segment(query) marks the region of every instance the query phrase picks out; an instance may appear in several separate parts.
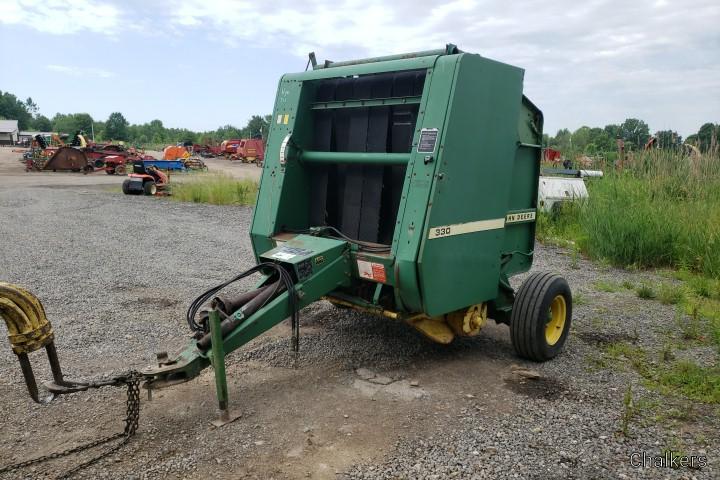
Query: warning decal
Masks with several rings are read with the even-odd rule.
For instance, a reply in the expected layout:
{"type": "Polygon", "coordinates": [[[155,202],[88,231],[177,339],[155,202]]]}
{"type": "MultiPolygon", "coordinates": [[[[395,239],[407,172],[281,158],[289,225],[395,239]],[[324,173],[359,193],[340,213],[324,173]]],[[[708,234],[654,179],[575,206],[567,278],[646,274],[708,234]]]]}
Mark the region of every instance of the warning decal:
{"type": "Polygon", "coordinates": [[[370,262],[362,260],[357,260],[358,272],[360,277],[366,279],[372,280],[378,282],[385,283],[387,279],[386,278],[386,273],[384,265],[380,263],[370,262]]]}
{"type": "Polygon", "coordinates": [[[417,153],[433,153],[435,150],[438,134],[438,128],[422,128],[421,133],[417,148],[417,153]]]}

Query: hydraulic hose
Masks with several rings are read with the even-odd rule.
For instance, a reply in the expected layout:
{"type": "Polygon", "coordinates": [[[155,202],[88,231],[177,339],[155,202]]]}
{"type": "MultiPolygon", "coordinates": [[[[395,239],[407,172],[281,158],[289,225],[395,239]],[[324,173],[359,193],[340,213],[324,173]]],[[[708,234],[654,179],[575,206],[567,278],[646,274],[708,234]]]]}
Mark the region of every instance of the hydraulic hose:
{"type": "MultiPolygon", "coordinates": [[[[238,310],[243,314],[240,316],[232,316],[226,319],[221,322],[221,334],[223,338],[251,316],[253,314],[269,302],[274,297],[285,289],[278,279],[274,283],[253,291],[253,293],[260,292],[238,310]]],[[[202,351],[207,351],[211,346],[211,335],[207,332],[197,343],[198,348],[202,351]]]]}
{"type": "MultiPolygon", "coordinates": [[[[193,301],[187,311],[186,320],[191,330],[196,333],[196,338],[203,341],[209,332],[209,323],[204,321],[204,325],[198,324],[195,318],[200,308],[220,291],[231,284],[258,272],[269,274],[271,278],[277,275],[277,280],[254,291],[240,297],[241,301],[247,301],[243,305],[243,320],[248,318],[284,289],[288,291],[288,299],[291,312],[292,338],[292,347],[296,353],[299,348],[299,306],[294,281],[289,272],[279,264],[270,262],[264,262],[206,291],[193,301]]],[[[239,322],[232,327],[228,326],[227,332],[223,328],[223,336],[239,325],[239,322]]],[[[221,300],[214,306],[219,307],[223,299],[217,296],[221,300]]],[[[209,343],[209,338],[204,341],[209,343]]],[[[228,315],[232,313],[222,312],[228,315]]]]}
{"type": "Polygon", "coordinates": [[[231,315],[258,295],[269,288],[271,285],[266,285],[257,289],[245,292],[235,297],[231,297],[224,295],[219,295],[212,299],[211,303],[211,307],[216,309],[228,316],[231,315]]]}

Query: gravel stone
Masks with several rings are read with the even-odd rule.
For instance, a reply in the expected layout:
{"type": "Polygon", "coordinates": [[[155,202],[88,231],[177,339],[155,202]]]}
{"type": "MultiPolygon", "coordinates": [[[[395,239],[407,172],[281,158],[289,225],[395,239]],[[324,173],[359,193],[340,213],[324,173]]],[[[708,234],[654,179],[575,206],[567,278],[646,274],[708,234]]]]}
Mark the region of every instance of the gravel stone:
{"type": "MultiPolygon", "coordinates": [[[[533,269],[562,272],[576,296],[580,293],[586,301],[573,307],[573,325],[565,353],[543,365],[519,360],[512,351],[506,326],[488,325],[478,337],[460,339],[447,346],[431,344],[407,325],[333,307],[323,301],[302,310],[300,352],[295,358],[288,337],[263,337],[228,358],[228,366],[240,372],[258,365],[270,369],[318,368],[318,399],[331,381],[340,385],[340,394],[359,401],[292,427],[294,432],[313,439],[306,448],[323,448],[322,423],[332,421],[353,423],[342,441],[351,442],[362,434],[362,421],[383,403],[363,396],[353,386],[364,370],[388,379],[417,378],[374,387],[397,393],[389,403],[406,402],[397,428],[380,432],[391,446],[344,469],[338,478],[359,479],[495,478],[512,479],[719,478],[720,424],[716,409],[695,405],[697,420],[674,426],[654,421],[633,420],[629,437],[619,432],[623,398],[629,384],[635,396],[669,407],[680,401],[652,392],[631,368],[593,368],[589,361],[605,346],[621,340],[653,352],[663,348],[667,332],[677,328],[675,308],[652,301],[639,301],[633,291],[601,292],[593,286],[597,280],[624,282],[659,281],[654,272],[631,272],[598,266],[581,258],[574,269],[568,253],[562,249],[537,244],[533,269]],[[628,453],[641,450],[656,455],[677,440],[688,454],[707,454],[709,465],[701,470],[633,468],[628,453]],[[467,371],[448,370],[430,378],[423,376],[425,365],[443,366],[471,357],[467,371]],[[512,375],[511,365],[539,373],[535,381],[512,375]],[[463,391],[452,390],[456,380],[477,376],[477,382],[463,391]],[[503,373],[489,379],[480,375],[485,367],[503,373]]],[[[56,333],[56,343],[67,378],[92,378],[100,371],[112,374],[149,363],[159,351],[174,352],[188,338],[184,317],[189,299],[255,264],[247,234],[253,211],[249,208],[176,203],[168,200],[126,196],[93,188],[0,188],[0,279],[29,286],[43,301],[56,333]]],[[[215,430],[198,426],[199,419],[215,408],[210,376],[201,403],[185,403],[182,388],[166,393],[174,424],[141,413],[140,438],[106,461],[81,472],[77,478],[196,478],[210,473],[240,478],[268,478],[264,473],[240,469],[266,451],[276,455],[278,469],[285,460],[314,458],[309,452],[287,459],[269,425],[258,422],[252,408],[243,412],[243,421],[215,430]]],[[[0,417],[3,421],[0,465],[25,459],[24,453],[41,448],[51,451],[94,438],[98,431],[114,431],[124,406],[124,397],[112,389],[57,398],[50,407],[31,404],[18,386],[24,381],[10,348],[0,348],[0,417]],[[68,437],[65,433],[80,429],[88,434],[68,437]],[[79,403],[85,415],[74,415],[79,403]]],[[[677,357],[709,365],[718,363],[717,350],[695,347],[675,352],[677,357]]],[[[278,388],[270,394],[291,397],[273,416],[283,426],[308,405],[294,405],[292,395],[278,388]]],[[[50,371],[40,355],[32,356],[37,379],[49,378],[50,371]]],[[[10,478],[42,478],[50,475],[39,465],[10,478]]],[[[321,461],[315,467],[329,476],[335,470],[321,461]]],[[[310,467],[297,468],[295,477],[304,476],[310,467]]],[[[527,274],[511,279],[516,288],[527,274]]],[[[344,445],[327,446],[327,451],[341,451],[344,445]]],[[[251,287],[252,278],[236,289],[251,287]]]]}

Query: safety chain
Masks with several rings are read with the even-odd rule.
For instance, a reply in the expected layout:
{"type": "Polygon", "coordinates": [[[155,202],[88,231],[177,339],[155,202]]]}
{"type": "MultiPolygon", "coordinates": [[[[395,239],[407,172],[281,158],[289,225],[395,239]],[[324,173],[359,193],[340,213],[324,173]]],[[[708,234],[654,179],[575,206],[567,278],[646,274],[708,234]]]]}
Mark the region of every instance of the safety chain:
{"type": "Polygon", "coordinates": [[[56,477],[57,480],[69,478],[79,471],[114,453],[124,446],[137,431],[140,411],[140,383],[143,377],[138,371],[131,371],[126,374],[114,378],[112,382],[101,382],[99,386],[110,385],[127,385],[127,412],[124,431],[78,446],[22,462],[0,467],[0,474],[17,470],[23,468],[94,448],[122,438],[120,442],[94,457],[78,465],[56,477]]]}

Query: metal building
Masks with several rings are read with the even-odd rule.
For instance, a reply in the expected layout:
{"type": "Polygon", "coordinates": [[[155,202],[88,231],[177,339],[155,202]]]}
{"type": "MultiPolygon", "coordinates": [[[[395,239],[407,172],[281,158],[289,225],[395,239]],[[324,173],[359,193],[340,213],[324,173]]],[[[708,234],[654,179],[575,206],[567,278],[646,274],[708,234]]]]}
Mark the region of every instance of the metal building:
{"type": "Polygon", "coordinates": [[[0,145],[14,145],[18,140],[18,120],[0,120],[0,145]]]}

